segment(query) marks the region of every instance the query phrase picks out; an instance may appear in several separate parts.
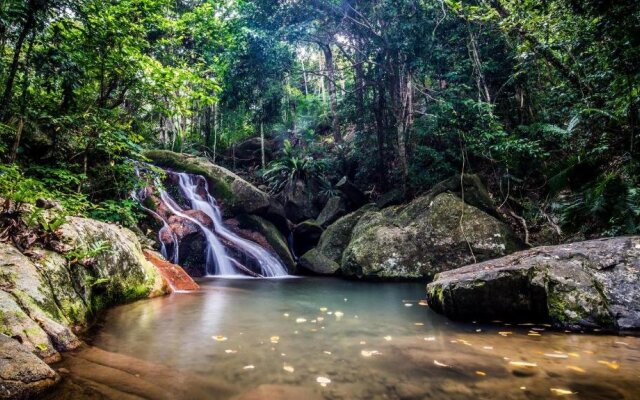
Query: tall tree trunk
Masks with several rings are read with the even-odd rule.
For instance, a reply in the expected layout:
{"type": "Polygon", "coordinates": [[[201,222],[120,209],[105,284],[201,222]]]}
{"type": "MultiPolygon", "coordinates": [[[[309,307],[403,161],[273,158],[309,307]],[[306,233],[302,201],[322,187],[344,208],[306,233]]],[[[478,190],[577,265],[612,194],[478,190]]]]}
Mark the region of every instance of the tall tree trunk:
{"type": "Polygon", "coordinates": [[[333,57],[330,45],[322,43],[319,44],[324,54],[325,62],[325,67],[327,75],[329,95],[330,99],[330,106],[332,117],[332,131],[335,143],[339,143],[342,142],[342,137],[340,133],[339,120],[337,110],[338,106],[337,103],[337,99],[335,75],[333,57]]]}
{"type": "Polygon", "coordinates": [[[20,57],[24,41],[35,25],[36,20],[34,7],[33,6],[28,9],[27,17],[23,25],[16,43],[12,61],[10,65],[5,85],[5,89],[2,97],[0,100],[0,121],[4,121],[10,106],[13,91],[13,87],[17,71],[18,70],[20,57]]]}
{"type": "Polygon", "coordinates": [[[376,96],[376,101],[374,109],[374,113],[376,122],[377,148],[377,165],[379,180],[379,184],[382,191],[385,191],[387,187],[385,160],[384,152],[385,138],[385,125],[384,121],[385,103],[385,92],[383,82],[379,81],[377,85],[376,96]]]}
{"type": "Polygon", "coordinates": [[[359,45],[356,49],[354,70],[355,74],[355,80],[356,90],[355,94],[356,116],[356,128],[359,133],[364,132],[364,122],[365,118],[364,103],[364,69],[363,65],[364,61],[359,45]]]}
{"type": "Polygon", "coordinates": [[[209,105],[205,106],[204,115],[204,148],[208,148],[210,142],[211,132],[211,107],[212,106],[209,105]]]}
{"type": "Polygon", "coordinates": [[[260,122],[260,127],[261,147],[261,154],[262,168],[264,169],[266,166],[265,147],[265,139],[263,126],[263,122],[260,122]]]}
{"type": "Polygon", "coordinates": [[[215,165],[216,159],[217,145],[219,128],[220,128],[222,120],[222,116],[220,113],[220,118],[218,119],[219,110],[218,106],[218,102],[214,106],[214,134],[213,155],[213,162],[215,165]]]}

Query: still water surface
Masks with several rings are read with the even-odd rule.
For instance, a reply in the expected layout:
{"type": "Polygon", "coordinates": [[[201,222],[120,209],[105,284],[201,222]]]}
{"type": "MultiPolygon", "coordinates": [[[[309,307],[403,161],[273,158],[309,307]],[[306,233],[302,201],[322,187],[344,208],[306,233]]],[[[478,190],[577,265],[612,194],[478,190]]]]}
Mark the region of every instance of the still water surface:
{"type": "Polygon", "coordinates": [[[209,279],[200,282],[202,289],[199,293],[177,294],[115,308],[107,314],[103,326],[91,341],[91,346],[67,355],[59,366],[66,378],[62,387],[52,398],[195,399],[201,398],[290,399],[545,399],[558,397],[577,399],[640,399],[640,337],[556,333],[544,325],[462,324],[451,322],[429,310],[424,301],[425,285],[414,283],[370,283],[332,279],[300,278],[276,280],[239,280],[209,279]]]}

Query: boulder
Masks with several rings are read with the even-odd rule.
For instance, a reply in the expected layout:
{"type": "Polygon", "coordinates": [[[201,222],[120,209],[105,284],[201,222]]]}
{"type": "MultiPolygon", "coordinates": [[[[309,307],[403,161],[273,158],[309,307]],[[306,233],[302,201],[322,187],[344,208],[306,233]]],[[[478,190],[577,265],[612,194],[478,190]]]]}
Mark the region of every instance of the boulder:
{"type": "Polygon", "coordinates": [[[204,176],[209,181],[209,191],[220,203],[224,205],[223,210],[228,216],[240,213],[251,214],[261,214],[267,211],[270,205],[270,198],[268,194],[260,190],[234,173],[222,167],[212,163],[206,158],[198,157],[161,150],[146,151],[144,155],[156,165],[161,167],[204,176]]]}
{"type": "MultiPolygon", "coordinates": [[[[260,166],[262,163],[262,141],[260,137],[254,137],[237,144],[226,152],[226,155],[228,159],[234,158],[235,165],[242,167],[251,167],[260,166]]],[[[272,161],[275,144],[272,140],[265,139],[264,144],[266,162],[272,161]]]]}
{"type": "Polygon", "coordinates": [[[314,219],[318,216],[319,212],[314,203],[315,197],[314,192],[305,181],[298,179],[286,187],[283,194],[284,198],[284,208],[287,218],[293,222],[298,223],[310,219],[314,219]]]}
{"type": "Polygon", "coordinates": [[[519,252],[506,257],[472,265],[438,274],[433,282],[427,287],[429,304],[435,310],[455,319],[469,319],[534,320],[547,321],[559,328],[573,330],[585,330],[598,329],[611,331],[640,330],[640,288],[637,283],[640,276],[640,236],[593,240],[564,245],[541,247],[519,252]]]}
{"type": "Polygon", "coordinates": [[[364,214],[353,229],[350,242],[343,255],[341,268],[343,275],[370,278],[401,279],[431,278],[438,272],[469,264],[475,260],[483,260],[503,256],[519,249],[519,242],[508,226],[486,213],[465,203],[458,197],[449,193],[443,193],[434,197],[427,195],[420,197],[405,205],[391,207],[378,211],[369,211],[364,214]]]}
{"type": "Polygon", "coordinates": [[[244,215],[237,217],[241,228],[250,229],[259,233],[263,236],[273,251],[285,266],[290,274],[296,273],[296,265],[288,245],[287,239],[282,234],[276,227],[276,226],[267,220],[258,216],[252,215],[244,215]]]}
{"type": "Polygon", "coordinates": [[[153,265],[145,258],[138,240],[132,231],[118,226],[86,218],[70,217],[60,230],[63,242],[74,249],[76,255],[90,258],[90,262],[86,264],[84,268],[70,268],[75,277],[74,281],[78,286],[79,291],[94,313],[98,312],[111,305],[123,303],[139,299],[161,295],[167,292],[166,283],[153,265]]]}
{"type": "Polygon", "coordinates": [[[361,207],[367,204],[368,200],[366,195],[354,184],[345,176],[334,187],[339,190],[347,198],[353,210],[361,207]]]}
{"type": "Polygon", "coordinates": [[[327,202],[322,210],[316,219],[316,223],[323,227],[325,227],[336,221],[337,219],[346,214],[347,210],[345,202],[340,196],[336,196],[330,198],[327,202]]]}
{"type": "Polygon", "coordinates": [[[307,220],[296,225],[292,232],[293,240],[292,246],[293,248],[294,254],[299,255],[305,253],[317,245],[323,232],[322,227],[313,220],[307,220]]]}
{"type": "Polygon", "coordinates": [[[43,361],[33,354],[29,348],[21,344],[17,341],[3,334],[0,334],[0,399],[35,399],[42,395],[45,391],[59,382],[60,378],[58,374],[54,371],[43,361]]]}
{"type": "Polygon", "coordinates": [[[339,219],[328,227],[322,234],[316,248],[310,250],[300,258],[299,263],[302,267],[314,274],[329,275],[337,273],[340,267],[343,253],[351,239],[351,234],[354,227],[365,213],[373,209],[373,204],[362,208],[339,219]]]}
{"type": "Polygon", "coordinates": [[[153,264],[169,285],[172,291],[194,291],[199,289],[199,285],[193,281],[193,279],[187,274],[183,268],[164,259],[161,254],[150,250],[144,250],[143,252],[147,260],[153,264]]]}

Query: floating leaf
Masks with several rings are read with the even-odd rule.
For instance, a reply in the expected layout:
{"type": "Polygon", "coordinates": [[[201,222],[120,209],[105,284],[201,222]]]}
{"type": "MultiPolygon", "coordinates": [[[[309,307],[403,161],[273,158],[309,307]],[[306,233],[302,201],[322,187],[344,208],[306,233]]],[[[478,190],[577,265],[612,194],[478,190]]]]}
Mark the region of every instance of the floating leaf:
{"type": "Polygon", "coordinates": [[[428,306],[428,302],[425,300],[421,300],[417,303],[421,306],[428,306]]]}
{"type": "Polygon", "coordinates": [[[389,336],[385,336],[384,339],[384,340],[389,341],[393,340],[392,339],[392,336],[388,335],[389,336]]]}
{"type": "Polygon", "coordinates": [[[367,358],[371,357],[375,355],[379,355],[381,354],[379,351],[375,350],[362,350],[361,353],[362,356],[367,358]]]}
{"type": "Polygon", "coordinates": [[[228,338],[224,336],[219,335],[217,336],[212,336],[212,339],[219,342],[227,341],[228,339],[228,338]]]}
{"type": "Polygon", "coordinates": [[[407,307],[411,307],[414,305],[411,303],[405,303],[404,306],[407,307]]]}
{"type": "Polygon", "coordinates": [[[328,310],[327,307],[322,307],[321,306],[320,311],[324,313],[325,312],[328,310]]]}
{"type": "Polygon", "coordinates": [[[339,319],[343,317],[344,315],[344,313],[340,311],[336,311],[334,314],[337,319],[339,319]]]}
{"type": "Polygon", "coordinates": [[[561,353],[545,353],[544,356],[553,358],[557,358],[564,359],[568,358],[568,355],[561,353]]]}
{"type": "Polygon", "coordinates": [[[475,371],[476,375],[482,376],[486,376],[486,373],[482,371],[475,371]]]}
{"type": "Polygon", "coordinates": [[[425,337],[424,340],[427,341],[435,341],[436,339],[436,338],[432,336],[430,337],[425,337]]]}
{"type": "Polygon", "coordinates": [[[414,323],[415,326],[424,326],[424,323],[416,322],[418,323],[414,323]]]}
{"type": "Polygon", "coordinates": [[[236,354],[237,352],[236,350],[228,349],[224,351],[226,352],[224,353],[231,354],[236,354]]]}
{"type": "Polygon", "coordinates": [[[304,318],[297,318],[296,321],[296,323],[304,323],[308,321],[304,318]]]}
{"type": "Polygon", "coordinates": [[[331,383],[331,381],[329,378],[320,376],[316,378],[316,382],[319,383],[322,387],[326,387],[327,385],[331,383]]]}
{"type": "Polygon", "coordinates": [[[535,363],[528,362],[522,361],[510,361],[509,364],[514,366],[517,367],[529,368],[533,368],[539,366],[535,363]]]}
{"type": "Polygon", "coordinates": [[[620,367],[616,360],[611,362],[601,360],[597,362],[604,365],[614,370],[616,370],[620,367]]]}
{"type": "Polygon", "coordinates": [[[498,332],[498,334],[504,337],[506,337],[513,334],[513,332],[507,331],[500,331],[502,332],[498,332]]]}
{"type": "Polygon", "coordinates": [[[270,342],[274,344],[280,343],[279,342],[279,338],[280,340],[279,336],[273,336],[270,338],[270,342]]]}
{"type": "Polygon", "coordinates": [[[550,391],[554,394],[558,396],[572,395],[576,393],[566,389],[556,388],[550,388],[550,391]]]}
{"type": "Polygon", "coordinates": [[[243,367],[243,370],[251,370],[255,369],[255,366],[253,365],[247,365],[243,367]]]}
{"type": "Polygon", "coordinates": [[[285,372],[293,373],[295,370],[293,366],[287,365],[286,364],[283,366],[283,370],[287,371],[285,372]]]}
{"type": "Polygon", "coordinates": [[[323,351],[324,354],[330,355],[333,354],[329,351],[323,351]]]}
{"type": "Polygon", "coordinates": [[[582,368],[576,366],[570,365],[566,367],[568,368],[567,369],[577,372],[582,373],[586,373],[586,371],[582,368]]]}
{"type": "Polygon", "coordinates": [[[492,350],[494,349],[493,346],[483,346],[483,349],[488,350],[492,350]]]}
{"type": "Polygon", "coordinates": [[[449,365],[442,363],[437,360],[434,360],[434,365],[438,366],[439,367],[447,367],[448,369],[449,365]]]}
{"type": "Polygon", "coordinates": [[[289,317],[289,313],[284,313],[283,316],[288,318],[289,317]]]}

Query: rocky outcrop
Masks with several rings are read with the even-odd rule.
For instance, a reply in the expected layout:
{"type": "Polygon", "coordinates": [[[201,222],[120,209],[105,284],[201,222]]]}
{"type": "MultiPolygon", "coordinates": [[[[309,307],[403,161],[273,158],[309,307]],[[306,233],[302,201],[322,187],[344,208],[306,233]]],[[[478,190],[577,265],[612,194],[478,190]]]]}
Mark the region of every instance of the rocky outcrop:
{"type": "Polygon", "coordinates": [[[322,234],[316,248],[310,250],[299,259],[299,264],[308,271],[315,274],[328,275],[334,274],[339,271],[343,253],[351,239],[352,230],[359,220],[366,212],[374,209],[374,206],[366,206],[339,219],[328,227],[322,234]]]}
{"type": "Polygon", "coordinates": [[[238,214],[266,214],[270,207],[270,196],[232,172],[222,167],[212,163],[206,158],[160,150],[146,151],[144,155],[156,165],[181,172],[185,172],[204,176],[209,181],[209,191],[216,199],[224,205],[225,213],[238,214]]]}
{"type": "Polygon", "coordinates": [[[378,211],[369,211],[364,214],[353,229],[350,242],[342,257],[341,271],[344,275],[357,277],[394,279],[415,278],[431,278],[438,272],[469,264],[475,260],[483,260],[503,256],[517,250],[519,246],[517,239],[506,225],[488,214],[463,202],[460,198],[450,193],[443,193],[436,196],[428,195],[418,198],[406,205],[391,207],[378,211]]]}
{"type": "Polygon", "coordinates": [[[94,315],[110,305],[165,293],[167,285],[151,264],[145,260],[139,242],[132,232],[114,225],[83,218],[69,218],[59,231],[61,240],[66,251],[64,255],[44,249],[32,249],[33,258],[28,258],[11,245],[0,243],[0,332],[22,343],[28,349],[48,362],[59,360],[59,351],[71,350],[81,344],[74,332],[84,329],[94,315]]]}
{"type": "Polygon", "coordinates": [[[316,219],[316,223],[322,227],[326,227],[336,221],[337,219],[346,214],[347,210],[345,201],[339,196],[336,196],[329,199],[316,219]]]}
{"type": "Polygon", "coordinates": [[[41,395],[50,387],[56,384],[60,379],[59,375],[55,372],[44,362],[32,353],[29,348],[21,344],[17,341],[3,334],[0,334],[0,399],[33,399],[37,398],[41,395]]]}
{"type": "Polygon", "coordinates": [[[637,283],[640,276],[640,236],[594,240],[565,245],[542,247],[516,253],[506,257],[477,264],[438,274],[434,282],[428,285],[428,301],[433,309],[455,319],[547,320],[559,328],[574,330],[590,329],[615,330],[640,330],[640,288],[637,283]]]}
{"type": "Polygon", "coordinates": [[[300,179],[298,179],[286,187],[283,193],[284,208],[287,218],[296,223],[311,219],[315,219],[318,215],[319,211],[315,203],[316,192],[310,187],[310,183],[300,179]]]}
{"type": "Polygon", "coordinates": [[[171,291],[194,291],[199,289],[199,285],[187,274],[183,268],[178,265],[169,262],[162,257],[162,255],[154,251],[148,250],[144,250],[143,252],[147,260],[152,263],[171,288],[171,291]]]}
{"type": "Polygon", "coordinates": [[[296,264],[291,253],[286,239],[274,224],[263,218],[253,215],[242,215],[237,218],[241,228],[253,230],[253,231],[262,235],[272,251],[276,254],[286,267],[290,275],[296,272],[296,264]]]}
{"type": "Polygon", "coordinates": [[[293,242],[293,248],[294,254],[299,255],[305,253],[317,245],[323,232],[323,228],[313,220],[308,220],[302,222],[295,226],[292,232],[293,242]]]}

